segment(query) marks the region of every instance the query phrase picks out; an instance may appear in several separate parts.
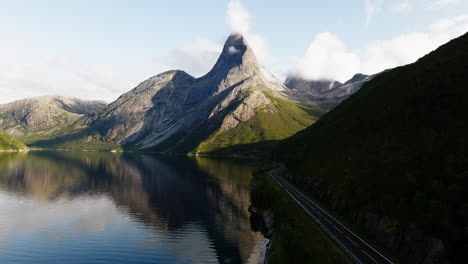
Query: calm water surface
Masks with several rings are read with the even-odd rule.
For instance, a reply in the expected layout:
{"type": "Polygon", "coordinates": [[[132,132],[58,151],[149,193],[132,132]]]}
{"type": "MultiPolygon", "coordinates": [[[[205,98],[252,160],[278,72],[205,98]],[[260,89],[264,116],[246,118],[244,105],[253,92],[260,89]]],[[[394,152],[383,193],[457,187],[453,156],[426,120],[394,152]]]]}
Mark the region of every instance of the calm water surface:
{"type": "Polygon", "coordinates": [[[260,234],[251,231],[247,208],[250,203],[249,186],[252,172],[257,168],[256,164],[245,162],[204,158],[171,157],[147,155],[86,152],[64,152],[39,151],[27,153],[0,153],[0,263],[200,263],[258,263],[265,241],[260,234]]]}

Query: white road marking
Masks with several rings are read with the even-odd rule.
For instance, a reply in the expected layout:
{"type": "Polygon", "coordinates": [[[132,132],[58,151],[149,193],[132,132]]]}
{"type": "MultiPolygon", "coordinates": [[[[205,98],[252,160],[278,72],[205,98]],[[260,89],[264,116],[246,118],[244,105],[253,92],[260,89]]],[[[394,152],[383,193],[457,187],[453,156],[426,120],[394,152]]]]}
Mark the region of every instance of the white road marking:
{"type": "MultiPolygon", "coordinates": [[[[344,228],[351,233],[351,234],[362,242],[379,255],[391,264],[395,264],[394,263],[384,256],[374,248],[367,243],[354,233],[345,226],[338,221],[319,206],[304,195],[298,191],[297,191],[295,187],[285,181],[286,180],[280,179],[285,182],[285,184],[297,192],[301,197],[305,198],[305,199],[316,207],[344,228]]],[[[274,178],[276,177],[270,174],[274,178]]],[[[279,184],[278,180],[274,179],[278,182],[279,184]]]]}
{"type": "Polygon", "coordinates": [[[378,264],[378,262],[367,253],[367,252],[363,250],[361,251],[365,254],[372,260],[376,263],[378,264]]]}
{"type": "Polygon", "coordinates": [[[352,240],[347,236],[345,237],[356,246],[358,247],[358,245],[352,240]]]}
{"type": "Polygon", "coordinates": [[[339,239],[330,232],[318,219],[295,198],[293,194],[292,194],[284,187],[282,183],[280,183],[273,175],[273,178],[279,185],[283,187],[283,191],[284,189],[302,208],[314,219],[315,219],[318,224],[344,249],[350,256],[360,264],[364,264],[346,247],[343,243],[341,243],[339,239]]]}
{"type": "Polygon", "coordinates": [[[344,233],[342,231],[338,229],[334,224],[333,226],[334,228],[341,233],[344,233]]]}

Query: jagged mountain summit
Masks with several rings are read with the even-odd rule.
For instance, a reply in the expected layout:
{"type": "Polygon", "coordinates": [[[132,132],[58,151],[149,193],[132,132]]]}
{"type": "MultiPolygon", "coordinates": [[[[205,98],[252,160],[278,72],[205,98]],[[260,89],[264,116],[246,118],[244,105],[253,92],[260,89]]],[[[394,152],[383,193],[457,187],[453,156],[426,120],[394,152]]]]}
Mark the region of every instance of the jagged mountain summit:
{"type": "Polygon", "coordinates": [[[84,122],[86,129],[77,133],[73,133],[60,140],[60,147],[66,147],[67,139],[71,139],[76,143],[81,140],[80,147],[92,145],[96,142],[108,142],[113,147],[117,145],[132,149],[148,149],[167,152],[192,152],[201,153],[231,151],[234,146],[244,146],[283,139],[312,124],[323,113],[296,103],[282,93],[287,89],[281,82],[265,74],[265,70],[259,64],[252,50],[240,34],[231,34],[227,40],[220,56],[213,68],[203,77],[195,78],[180,70],[168,71],[150,78],[105,107],[89,115],[84,122]]]}
{"type": "Polygon", "coordinates": [[[53,137],[81,118],[107,105],[102,101],[87,101],[74,98],[59,96],[42,96],[38,97],[20,100],[5,104],[0,105],[0,127],[5,130],[10,134],[23,140],[28,143],[39,138],[48,138],[53,137]]]}
{"type": "Polygon", "coordinates": [[[301,77],[302,76],[294,75],[288,76],[284,84],[289,89],[284,92],[292,98],[308,105],[321,107],[325,110],[329,110],[336,106],[344,100],[360,89],[361,86],[366,82],[372,79],[376,75],[368,75],[357,73],[349,80],[344,83],[332,80],[308,80],[301,77]]]}

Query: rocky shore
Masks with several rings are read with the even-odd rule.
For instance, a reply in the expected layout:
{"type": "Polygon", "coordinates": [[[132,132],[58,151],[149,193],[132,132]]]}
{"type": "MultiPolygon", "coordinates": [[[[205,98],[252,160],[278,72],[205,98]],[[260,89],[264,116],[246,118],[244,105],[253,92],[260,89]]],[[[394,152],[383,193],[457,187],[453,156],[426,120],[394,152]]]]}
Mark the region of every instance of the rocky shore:
{"type": "Polygon", "coordinates": [[[260,210],[255,207],[251,205],[248,210],[251,214],[251,224],[254,231],[260,231],[265,238],[269,240],[265,247],[266,247],[264,251],[266,256],[263,256],[264,264],[268,264],[268,257],[271,252],[271,248],[274,238],[274,231],[273,229],[274,217],[273,213],[269,210],[260,210]]]}

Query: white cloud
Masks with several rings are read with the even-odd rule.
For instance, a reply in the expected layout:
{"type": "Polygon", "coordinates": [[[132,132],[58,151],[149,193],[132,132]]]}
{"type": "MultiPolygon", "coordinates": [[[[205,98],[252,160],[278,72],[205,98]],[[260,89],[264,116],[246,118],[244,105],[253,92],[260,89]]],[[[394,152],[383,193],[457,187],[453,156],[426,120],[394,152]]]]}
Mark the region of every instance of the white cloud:
{"type": "Polygon", "coordinates": [[[378,14],[381,11],[384,0],[365,0],[365,4],[366,22],[366,26],[370,25],[371,22],[374,16],[378,14]]]}
{"type": "Polygon", "coordinates": [[[78,61],[67,58],[49,57],[43,57],[39,55],[21,56],[21,52],[4,47],[0,47],[0,78],[0,103],[4,103],[25,98],[46,95],[57,95],[70,96],[85,99],[98,99],[110,101],[113,100],[123,92],[128,90],[133,84],[138,83],[138,77],[128,72],[119,74],[116,72],[112,72],[101,66],[95,66],[83,64],[78,61]]]}
{"type": "Polygon", "coordinates": [[[435,23],[430,25],[429,28],[434,31],[440,31],[449,30],[454,27],[455,27],[460,24],[464,23],[468,23],[468,14],[464,15],[460,15],[453,18],[443,19],[435,23]]]}
{"type": "Polygon", "coordinates": [[[229,54],[235,54],[239,52],[240,51],[233,46],[230,46],[228,49],[229,54]]]}
{"type": "Polygon", "coordinates": [[[231,0],[228,5],[227,10],[227,22],[232,32],[242,34],[247,41],[254,52],[256,56],[260,63],[265,64],[272,63],[277,60],[273,56],[269,55],[267,42],[264,37],[252,31],[251,23],[250,19],[250,15],[247,9],[245,9],[240,0],[231,0]]]}
{"type": "Polygon", "coordinates": [[[444,7],[461,3],[461,0],[436,0],[432,2],[430,7],[435,9],[444,7]]]}
{"type": "MultiPolygon", "coordinates": [[[[12,40],[0,42],[0,95],[0,104],[25,98],[46,95],[59,95],[75,97],[83,99],[96,99],[110,101],[114,100],[123,93],[127,92],[148,77],[171,69],[181,69],[195,76],[199,76],[209,71],[216,61],[222,48],[222,43],[201,39],[187,45],[170,50],[167,54],[148,59],[142,58],[138,60],[120,64],[106,61],[90,62],[88,58],[80,57],[73,54],[64,55],[59,51],[50,52],[48,45],[32,41],[12,40]]],[[[243,34],[256,55],[260,63],[273,66],[277,59],[269,55],[266,38],[252,31],[249,12],[243,6],[239,0],[231,0],[227,8],[227,21],[232,31],[243,34]]]]}
{"type": "Polygon", "coordinates": [[[154,70],[158,73],[168,70],[177,69],[183,70],[195,76],[200,76],[208,72],[215,63],[222,49],[222,45],[205,39],[198,39],[195,43],[171,50],[169,54],[166,56],[159,58],[153,60],[154,70]]]}
{"type": "Polygon", "coordinates": [[[128,69],[128,65],[118,66],[120,65],[93,64],[85,63],[75,57],[68,57],[46,56],[23,49],[18,49],[11,45],[7,46],[0,43],[0,84],[0,104],[31,97],[47,95],[57,95],[68,96],[91,100],[105,100],[110,102],[131,89],[148,77],[172,69],[182,69],[191,74],[198,75],[205,73],[213,66],[222,48],[221,44],[201,39],[193,44],[174,49],[166,56],[140,63],[145,65],[146,71],[128,69]]]}
{"type": "Polygon", "coordinates": [[[230,25],[232,32],[237,33],[244,35],[246,35],[251,32],[249,31],[251,30],[250,23],[250,16],[247,10],[244,8],[239,0],[231,0],[228,5],[227,12],[227,16],[228,24],[230,25]]]}
{"type": "Polygon", "coordinates": [[[408,1],[404,1],[399,3],[398,3],[392,6],[390,10],[393,12],[398,13],[403,13],[409,11],[411,9],[411,5],[408,1]]]}
{"type": "Polygon", "coordinates": [[[331,33],[322,33],[318,34],[310,45],[303,57],[298,60],[296,72],[303,77],[309,79],[334,79],[342,82],[347,80],[355,73],[360,72],[370,74],[379,72],[383,70],[406,64],[411,63],[443,44],[460,35],[468,32],[468,14],[464,14],[450,19],[444,19],[430,25],[426,31],[422,32],[414,32],[403,34],[387,40],[378,40],[370,42],[361,49],[353,51],[348,51],[343,41],[331,33]]]}
{"type": "Polygon", "coordinates": [[[306,79],[324,79],[343,80],[354,74],[357,68],[360,68],[359,56],[354,53],[346,51],[344,43],[335,35],[330,33],[324,32],[326,33],[319,33],[315,38],[307,50],[303,58],[299,60],[299,64],[298,73],[306,79]]]}

